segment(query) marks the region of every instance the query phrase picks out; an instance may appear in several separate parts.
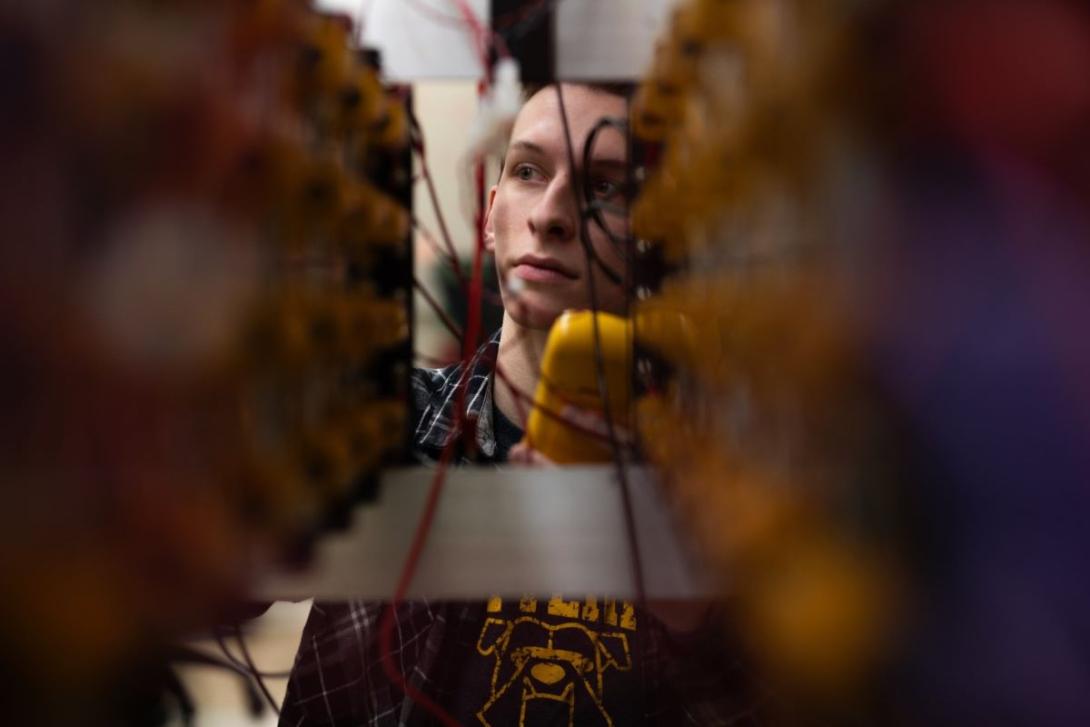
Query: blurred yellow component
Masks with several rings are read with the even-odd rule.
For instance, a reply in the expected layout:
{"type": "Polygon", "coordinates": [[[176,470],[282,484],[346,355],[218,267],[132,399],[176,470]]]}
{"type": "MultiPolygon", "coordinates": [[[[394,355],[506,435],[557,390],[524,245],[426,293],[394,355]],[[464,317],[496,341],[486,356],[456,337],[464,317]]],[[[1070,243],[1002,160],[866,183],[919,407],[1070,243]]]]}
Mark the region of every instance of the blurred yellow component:
{"type": "Polygon", "coordinates": [[[651,463],[663,468],[671,469],[687,452],[686,439],[690,433],[689,422],[682,419],[678,405],[666,394],[642,396],[636,403],[636,422],[642,450],[651,463]]]}
{"type": "Polygon", "coordinates": [[[699,55],[681,52],[673,43],[660,43],[656,48],[654,61],[649,77],[661,86],[674,89],[680,94],[687,93],[696,79],[699,55]]]}
{"type": "Polygon", "coordinates": [[[345,200],[344,213],[338,225],[338,236],[347,254],[356,259],[367,259],[376,246],[392,246],[406,244],[411,223],[408,211],[394,199],[366,184],[355,184],[349,189],[345,200]]]}
{"type": "Polygon", "coordinates": [[[653,143],[661,143],[667,140],[670,130],[665,117],[655,114],[653,109],[649,109],[644,105],[637,106],[634,102],[630,114],[630,127],[634,136],[644,142],[653,143]]]}
{"type": "Polygon", "coordinates": [[[694,516],[706,522],[703,531],[706,545],[715,556],[718,566],[729,573],[735,573],[740,579],[746,577],[751,568],[765,566],[770,553],[776,553],[801,519],[800,501],[805,495],[789,487],[790,483],[768,471],[759,464],[743,461],[744,453],[735,453],[733,462],[728,462],[723,452],[696,455],[692,477],[704,483],[706,497],[701,500],[694,516]]]}
{"type": "Polygon", "coordinates": [[[308,228],[327,227],[336,219],[349,189],[349,182],[341,164],[330,156],[322,156],[312,161],[297,181],[299,213],[302,221],[308,228]]]}
{"type": "MultiPolygon", "coordinates": [[[[688,172],[691,181],[682,200],[679,200],[692,224],[699,221],[706,224],[734,210],[748,211],[747,203],[753,199],[761,178],[761,167],[732,148],[732,141],[724,139],[708,139],[685,159],[680,162],[688,172]]],[[[718,239],[706,242],[726,247],[727,240],[718,239]]]]}
{"type": "Polygon", "coordinates": [[[841,693],[867,674],[880,656],[884,640],[895,614],[891,580],[876,561],[832,536],[815,530],[817,521],[799,505],[807,495],[759,468],[737,465],[708,439],[672,436],[666,425],[645,432],[653,436],[667,435],[669,445],[682,449],[669,455],[676,463],[667,484],[711,565],[730,582],[732,590],[742,597],[745,632],[773,673],[799,690],[828,694],[841,693]]]}
{"type": "Polygon", "coordinates": [[[352,185],[350,178],[331,149],[315,156],[297,144],[283,139],[274,139],[258,145],[253,151],[240,173],[239,184],[253,183],[253,190],[245,189],[237,193],[244,203],[254,207],[271,223],[277,236],[289,250],[300,251],[315,241],[333,233],[352,185]]]}
{"type": "Polygon", "coordinates": [[[338,90],[348,76],[351,60],[349,37],[351,30],[351,19],[334,15],[313,15],[309,20],[303,39],[297,64],[297,91],[299,100],[305,104],[319,97],[331,98],[338,90]]]}
{"type": "Polygon", "coordinates": [[[641,449],[662,473],[667,489],[711,565],[739,600],[740,627],[774,682],[784,693],[822,701],[861,692],[878,664],[894,615],[896,570],[853,520],[842,508],[864,488],[887,484],[867,481],[875,403],[863,379],[853,307],[846,298],[842,251],[828,243],[844,233],[823,194],[838,184],[829,171],[843,159],[842,141],[858,109],[844,91],[856,88],[858,40],[852,37],[857,5],[810,0],[684,0],[631,106],[631,128],[637,137],[663,146],[630,214],[635,237],[657,243],[676,271],[657,295],[640,302],[635,313],[637,342],[673,367],[661,390],[638,401],[636,409],[641,449]]]}
{"type": "Polygon", "coordinates": [[[254,140],[238,166],[227,190],[230,199],[245,207],[247,211],[259,217],[269,217],[282,212],[293,196],[295,182],[304,172],[307,162],[306,152],[300,144],[280,136],[268,135],[254,140]]]}
{"type": "Polygon", "coordinates": [[[264,50],[284,43],[290,39],[297,38],[301,31],[304,7],[293,0],[252,0],[244,4],[235,4],[230,34],[233,49],[245,58],[264,50]]]}
{"type": "Polygon", "coordinates": [[[700,384],[729,383],[727,365],[729,354],[729,316],[734,306],[732,295],[737,285],[726,279],[684,279],[666,283],[660,294],[639,303],[636,315],[638,340],[671,364],[696,377],[700,384]],[[679,319],[685,323],[672,326],[670,321],[679,319]]]}
{"type": "Polygon", "coordinates": [[[321,515],[321,500],[314,488],[308,487],[301,477],[297,465],[287,462],[287,457],[283,452],[275,453],[265,453],[244,459],[238,479],[243,497],[243,508],[255,521],[257,527],[281,543],[286,542],[307,532],[315,526],[321,515]]]}
{"type": "Polygon", "coordinates": [[[752,5],[752,0],[694,0],[680,6],[675,13],[671,30],[682,52],[690,54],[699,53],[712,43],[737,39],[741,31],[741,23],[747,6],[752,5]]]}
{"type": "Polygon", "coordinates": [[[665,86],[653,79],[641,84],[632,102],[630,112],[631,126],[635,134],[644,141],[657,142],[665,141],[670,132],[680,123],[684,110],[683,97],[680,90],[665,86]]]}
{"type": "Polygon", "coordinates": [[[650,463],[664,468],[670,460],[669,437],[665,435],[671,432],[671,425],[677,412],[676,407],[660,395],[646,395],[637,399],[635,406],[635,417],[637,432],[642,450],[650,463]]]}
{"type": "Polygon", "coordinates": [[[360,473],[353,465],[349,438],[343,427],[334,422],[305,435],[298,452],[298,463],[300,474],[306,483],[315,488],[324,504],[331,504],[334,500],[347,494],[355,476],[360,473]]]}
{"type": "Polygon", "coordinates": [[[352,365],[364,362],[375,353],[407,340],[409,334],[407,314],[401,301],[358,293],[284,295],[278,300],[267,302],[254,316],[247,338],[246,360],[260,368],[299,371],[319,363],[340,363],[352,365]]]}
{"type": "Polygon", "coordinates": [[[166,680],[173,641],[211,628],[283,551],[322,528],[327,509],[406,435],[407,344],[375,361],[378,350],[407,341],[410,277],[398,276],[399,245],[409,242],[409,216],[388,193],[356,194],[368,175],[397,187],[409,181],[409,156],[377,149],[406,144],[406,106],[388,95],[378,76],[350,46],[351,21],[315,12],[309,0],[246,0],[242,2],[79,2],[63,0],[3,11],[5,56],[19,76],[19,111],[4,122],[14,145],[27,151],[2,172],[6,190],[25,188],[27,204],[5,204],[0,220],[13,241],[43,227],[48,243],[10,253],[20,264],[5,274],[22,282],[0,314],[5,330],[34,332],[19,339],[16,370],[23,395],[9,403],[5,428],[21,434],[3,475],[21,494],[6,514],[0,640],[9,683],[3,710],[10,724],[115,724],[146,721],[166,680]],[[189,330],[213,329],[217,352],[228,347],[235,356],[179,356],[207,338],[184,345],[189,330]],[[363,270],[353,253],[378,247],[388,267],[363,270]],[[225,279],[251,281],[260,298],[251,300],[225,279]],[[98,329],[114,318],[128,324],[106,336],[98,329]],[[249,304],[252,316],[222,315],[249,304]],[[369,284],[391,295],[385,300],[370,294],[369,284]],[[350,220],[350,204],[366,210],[350,220]]]}
{"type": "Polygon", "coordinates": [[[702,354],[700,343],[692,320],[682,312],[655,305],[655,299],[652,298],[640,304],[634,317],[636,342],[641,346],[666,359],[688,367],[694,366],[702,354]]]}
{"type": "Polygon", "coordinates": [[[722,394],[735,388],[741,379],[759,396],[772,392],[787,393],[814,402],[834,396],[851,371],[851,320],[835,296],[835,288],[819,271],[781,270],[774,275],[742,277],[735,275],[683,279],[667,283],[660,294],[638,304],[637,320],[663,317],[662,333],[643,335],[637,324],[638,337],[647,339],[645,344],[674,365],[679,366],[708,392],[722,394]],[[694,332],[700,330],[699,355],[680,338],[680,329],[668,325],[671,316],[682,316],[694,332]],[[656,343],[656,335],[665,337],[656,343]]]}
{"type": "Polygon", "coordinates": [[[315,494],[321,504],[328,505],[346,496],[361,475],[381,465],[383,459],[403,442],[407,414],[405,400],[381,400],[359,401],[341,410],[330,412],[327,421],[304,433],[299,443],[297,458],[298,475],[309,490],[315,494]]]}
{"type": "Polygon", "coordinates": [[[819,535],[783,542],[778,559],[767,564],[746,589],[743,608],[750,638],[758,647],[762,658],[776,676],[805,693],[833,696],[847,692],[877,666],[890,628],[896,618],[893,585],[877,563],[859,550],[819,535]]]}
{"type": "Polygon", "coordinates": [[[306,312],[301,301],[297,299],[283,299],[276,301],[271,301],[260,309],[256,315],[249,337],[249,359],[256,365],[293,368],[301,366],[311,354],[306,312]]]}
{"type": "Polygon", "coordinates": [[[358,405],[356,411],[347,418],[347,435],[354,466],[360,471],[377,467],[388,453],[401,445],[404,438],[407,418],[406,402],[398,400],[376,400],[358,405]]]}
{"type": "Polygon", "coordinates": [[[631,209],[631,231],[637,238],[652,241],[661,245],[668,261],[677,262],[683,259],[689,251],[685,228],[686,221],[681,209],[677,185],[674,179],[664,174],[655,174],[646,183],[631,209]]]}
{"type": "Polygon", "coordinates": [[[386,104],[386,114],[379,123],[377,140],[380,145],[392,149],[400,149],[407,145],[409,137],[409,130],[408,117],[404,103],[387,97],[386,104]]]}
{"type": "Polygon", "coordinates": [[[381,349],[387,348],[407,340],[409,336],[408,319],[403,305],[400,301],[364,296],[352,296],[344,334],[349,344],[348,352],[358,357],[362,357],[381,349]]]}
{"type": "Polygon", "coordinates": [[[5,649],[22,654],[21,677],[33,679],[32,686],[53,693],[69,695],[92,685],[86,696],[93,696],[95,688],[102,688],[111,674],[140,648],[139,640],[143,635],[133,625],[146,626],[147,614],[137,609],[135,617],[140,623],[134,624],[133,604],[141,604],[141,599],[155,600],[153,595],[136,593],[133,575],[125,570],[126,562],[119,560],[105,543],[87,540],[82,533],[70,534],[64,549],[52,543],[28,553],[10,552],[13,564],[4,575],[9,578],[2,612],[6,618],[5,649]]]}
{"type": "Polygon", "coordinates": [[[372,67],[358,62],[340,88],[337,99],[335,123],[338,132],[342,134],[370,132],[382,119],[385,106],[385,94],[376,71],[372,67]]]}
{"type": "MultiPolygon", "coordinates": [[[[558,318],[550,331],[541,366],[541,376],[527,424],[527,439],[533,447],[552,460],[564,464],[611,461],[612,455],[604,420],[606,412],[599,385],[593,313],[587,311],[567,311],[558,318]],[[541,411],[542,407],[555,414],[574,417],[579,421],[579,429],[541,411]],[[588,434],[585,429],[596,431],[599,436],[588,434]]],[[[632,388],[631,347],[632,326],[627,319],[599,312],[597,316],[605,383],[609,401],[609,415],[616,428],[623,426],[626,420],[632,388]]]]}
{"type": "Polygon", "coordinates": [[[377,351],[407,339],[408,333],[407,317],[402,304],[395,300],[388,300],[360,294],[339,294],[313,300],[310,304],[310,335],[314,352],[331,360],[352,364],[364,361],[377,351]]]}

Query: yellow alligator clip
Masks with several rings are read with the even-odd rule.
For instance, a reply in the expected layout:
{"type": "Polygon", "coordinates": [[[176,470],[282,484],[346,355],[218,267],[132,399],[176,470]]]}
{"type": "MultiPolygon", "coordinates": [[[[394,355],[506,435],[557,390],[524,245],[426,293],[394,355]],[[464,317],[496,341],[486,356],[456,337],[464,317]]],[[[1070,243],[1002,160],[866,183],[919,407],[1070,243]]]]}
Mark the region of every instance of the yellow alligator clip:
{"type": "MultiPolygon", "coordinates": [[[[527,440],[532,447],[555,463],[566,464],[611,461],[612,457],[605,417],[606,408],[600,391],[593,315],[588,311],[568,311],[559,317],[551,329],[541,364],[541,376],[527,424],[527,440]]],[[[626,429],[632,393],[631,343],[632,339],[631,322],[627,319],[606,313],[597,313],[601,350],[601,358],[610,416],[616,432],[626,429]]]]}

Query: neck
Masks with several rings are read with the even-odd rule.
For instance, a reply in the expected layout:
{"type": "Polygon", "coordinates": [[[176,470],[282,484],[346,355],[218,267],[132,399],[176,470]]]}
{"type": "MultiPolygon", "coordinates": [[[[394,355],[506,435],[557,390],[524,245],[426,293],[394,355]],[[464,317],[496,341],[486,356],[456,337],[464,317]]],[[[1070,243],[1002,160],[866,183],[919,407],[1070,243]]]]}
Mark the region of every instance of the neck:
{"type": "Polygon", "coordinates": [[[548,335],[548,330],[538,330],[526,328],[517,323],[508,313],[504,313],[497,363],[509,384],[497,375],[494,384],[494,402],[499,411],[511,421],[525,429],[530,403],[512,390],[512,386],[529,396],[534,396],[540,376],[540,363],[548,335]]]}

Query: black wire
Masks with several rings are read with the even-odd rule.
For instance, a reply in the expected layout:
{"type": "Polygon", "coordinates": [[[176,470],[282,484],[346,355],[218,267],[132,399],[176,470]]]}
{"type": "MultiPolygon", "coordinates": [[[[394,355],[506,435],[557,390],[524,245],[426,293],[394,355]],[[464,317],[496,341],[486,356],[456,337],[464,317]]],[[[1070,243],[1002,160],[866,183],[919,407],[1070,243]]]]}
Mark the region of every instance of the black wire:
{"type": "MultiPolygon", "coordinates": [[[[587,183],[589,179],[588,158],[593,149],[593,144],[602,128],[616,124],[618,120],[603,117],[595,124],[584,146],[582,176],[576,177],[574,146],[571,138],[563,103],[562,94],[559,81],[556,85],[566,138],[567,148],[575,198],[577,206],[580,238],[583,243],[584,251],[589,260],[588,267],[590,270],[592,261],[612,283],[623,286],[625,282],[621,275],[607,265],[588,242],[589,238],[586,228],[586,219],[592,214],[591,210],[597,210],[597,204],[593,208],[583,203],[592,194],[587,183]]],[[[596,221],[613,243],[618,244],[598,215],[596,221]]]]}
{"type": "Polygon", "coordinates": [[[261,673],[257,668],[247,647],[244,639],[241,627],[237,625],[234,628],[235,635],[244,659],[253,677],[257,683],[260,690],[275,713],[280,715],[280,708],[267,686],[261,673]]]}
{"type": "MultiPolygon", "coordinates": [[[[526,10],[525,6],[513,9],[501,17],[493,19],[491,23],[496,33],[502,37],[506,43],[521,38],[549,15],[564,0],[538,0],[538,5],[532,12],[520,20],[512,22],[512,18],[526,10]]],[[[461,16],[448,14],[420,0],[412,0],[411,4],[419,10],[423,10],[426,17],[449,27],[466,28],[466,20],[461,16]]]]}
{"type": "Polygon", "coordinates": [[[440,247],[435,237],[420,221],[415,215],[410,213],[410,222],[413,229],[417,232],[440,261],[447,262],[453,270],[456,279],[461,279],[462,275],[458,260],[451,258],[448,252],[440,247]]]}
{"type": "MultiPolygon", "coordinates": [[[[600,211],[618,215],[623,215],[627,214],[627,208],[607,203],[601,200],[593,200],[587,203],[587,210],[590,217],[597,219],[595,215],[591,213],[600,211]]],[[[622,239],[628,239],[626,237],[622,239]]]]}
{"type": "Polygon", "coordinates": [[[174,697],[177,702],[181,720],[184,727],[189,727],[193,725],[196,714],[196,707],[189,691],[173,668],[165,668],[163,677],[165,689],[174,697]]]}
{"type": "MultiPolygon", "coordinates": [[[[623,257],[628,256],[629,239],[627,234],[619,236],[613,233],[602,216],[602,212],[619,215],[627,215],[626,209],[594,198],[591,176],[591,160],[598,136],[604,129],[613,128],[620,130],[627,139],[628,125],[624,119],[609,117],[601,117],[592,128],[585,141],[583,151],[582,179],[583,183],[584,215],[590,216],[613,243],[623,257]]],[[[626,202],[631,202],[635,193],[627,179],[621,190],[626,202]]]]}
{"type": "Polygon", "coordinates": [[[438,199],[438,195],[434,183],[427,161],[423,130],[411,107],[411,104],[407,104],[408,119],[410,124],[411,145],[420,159],[421,169],[432,206],[436,216],[441,236],[454,269],[455,274],[464,293],[468,293],[468,284],[458,264],[458,257],[438,199]]]}
{"type": "Polygon", "coordinates": [[[251,715],[258,716],[263,712],[263,703],[261,697],[254,688],[251,682],[252,676],[248,669],[219,659],[211,655],[186,647],[175,647],[171,656],[171,662],[197,664],[207,666],[211,666],[233,672],[242,678],[242,683],[247,699],[251,715]]]}
{"type": "Polygon", "coordinates": [[[603,401],[603,411],[608,435],[622,495],[623,512],[629,549],[632,560],[633,577],[638,603],[646,607],[646,595],[644,586],[642,561],[636,532],[629,484],[622,451],[616,433],[612,417],[606,380],[598,315],[598,302],[595,278],[591,269],[591,260],[594,254],[589,238],[580,190],[580,181],[576,174],[576,162],[573,142],[560,82],[555,85],[564,133],[574,196],[579,216],[579,236],[587,260],[589,289],[595,349],[595,364],[599,391],[603,401]]]}
{"type": "Polygon", "coordinates": [[[414,286],[436,314],[447,330],[458,343],[464,345],[464,333],[450,317],[444,309],[421,282],[414,275],[413,282],[414,286]]]}
{"type": "Polygon", "coordinates": [[[264,678],[271,679],[282,679],[289,678],[291,674],[290,671],[282,672],[267,672],[263,671],[256,674],[250,674],[250,667],[231,652],[221,633],[217,630],[213,630],[213,636],[222,653],[227,660],[236,667],[251,676],[255,676],[259,675],[264,678]]]}
{"type": "Polygon", "coordinates": [[[546,18],[556,9],[563,0],[542,0],[535,11],[522,20],[506,28],[501,27],[508,16],[519,11],[514,11],[496,21],[497,33],[502,36],[505,42],[509,44],[513,41],[520,39],[546,18]]]}

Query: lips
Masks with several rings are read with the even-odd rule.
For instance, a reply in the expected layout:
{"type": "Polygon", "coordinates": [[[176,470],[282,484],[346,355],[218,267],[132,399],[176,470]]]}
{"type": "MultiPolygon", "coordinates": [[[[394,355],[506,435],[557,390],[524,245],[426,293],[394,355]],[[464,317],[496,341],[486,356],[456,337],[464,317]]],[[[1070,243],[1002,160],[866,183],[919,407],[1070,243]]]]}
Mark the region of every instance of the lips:
{"type": "Polygon", "coordinates": [[[578,275],[558,261],[551,258],[534,255],[524,255],[516,260],[512,270],[513,274],[528,282],[563,282],[577,279],[578,275]]]}

